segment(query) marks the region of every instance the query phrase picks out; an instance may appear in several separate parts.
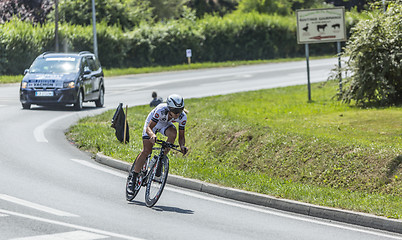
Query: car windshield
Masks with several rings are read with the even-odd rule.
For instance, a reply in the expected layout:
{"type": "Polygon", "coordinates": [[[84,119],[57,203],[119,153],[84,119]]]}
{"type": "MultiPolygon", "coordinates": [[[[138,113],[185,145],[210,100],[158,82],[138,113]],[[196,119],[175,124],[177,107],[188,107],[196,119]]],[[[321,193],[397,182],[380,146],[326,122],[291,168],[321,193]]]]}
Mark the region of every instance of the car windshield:
{"type": "Polygon", "coordinates": [[[65,74],[78,72],[79,66],[79,60],[78,58],[70,57],[51,57],[47,58],[39,58],[35,60],[30,69],[30,73],[60,73],[65,74]]]}

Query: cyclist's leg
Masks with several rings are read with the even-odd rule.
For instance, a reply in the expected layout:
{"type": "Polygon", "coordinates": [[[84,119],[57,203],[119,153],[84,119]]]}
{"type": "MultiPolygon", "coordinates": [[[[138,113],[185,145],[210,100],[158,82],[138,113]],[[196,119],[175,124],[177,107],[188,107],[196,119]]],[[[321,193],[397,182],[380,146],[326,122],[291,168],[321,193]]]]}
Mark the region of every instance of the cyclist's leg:
{"type": "Polygon", "coordinates": [[[150,138],[143,137],[143,148],[141,152],[137,157],[136,161],[134,163],[134,173],[136,173],[138,174],[141,170],[145,162],[148,155],[151,154],[153,145],[155,145],[148,139],[150,138]]]}
{"type": "Polygon", "coordinates": [[[152,151],[153,144],[150,142],[149,138],[143,137],[143,148],[141,152],[137,157],[133,164],[132,169],[135,171],[130,171],[128,178],[127,189],[129,193],[133,192],[133,190],[137,177],[143,166],[145,162],[147,157],[152,151]]]}
{"type": "MultiPolygon", "coordinates": [[[[177,136],[177,131],[176,127],[172,124],[170,125],[165,129],[164,134],[164,135],[168,137],[167,142],[174,144],[175,140],[177,136]]],[[[167,155],[169,153],[170,149],[171,148],[167,148],[165,151],[165,155],[167,155]]]]}
{"type": "MultiPolygon", "coordinates": [[[[168,142],[173,144],[175,141],[177,133],[177,131],[175,127],[172,123],[168,123],[161,129],[161,133],[168,138],[167,141],[168,142]]],[[[162,165],[161,167],[161,162],[159,162],[156,172],[156,177],[160,177],[161,175],[162,165]]],[[[165,155],[165,156],[169,153],[170,149],[171,148],[166,148],[164,153],[165,155]]]]}

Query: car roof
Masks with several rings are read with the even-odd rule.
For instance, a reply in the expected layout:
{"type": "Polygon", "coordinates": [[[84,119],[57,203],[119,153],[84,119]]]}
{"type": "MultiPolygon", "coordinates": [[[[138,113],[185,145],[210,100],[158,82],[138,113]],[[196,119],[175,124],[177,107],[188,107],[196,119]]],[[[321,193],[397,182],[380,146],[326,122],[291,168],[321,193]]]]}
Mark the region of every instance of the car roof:
{"type": "Polygon", "coordinates": [[[45,52],[38,56],[38,58],[57,57],[74,57],[74,58],[86,55],[90,55],[93,56],[95,55],[88,51],[81,51],[83,52],[75,53],[61,53],[49,52],[45,52]]]}

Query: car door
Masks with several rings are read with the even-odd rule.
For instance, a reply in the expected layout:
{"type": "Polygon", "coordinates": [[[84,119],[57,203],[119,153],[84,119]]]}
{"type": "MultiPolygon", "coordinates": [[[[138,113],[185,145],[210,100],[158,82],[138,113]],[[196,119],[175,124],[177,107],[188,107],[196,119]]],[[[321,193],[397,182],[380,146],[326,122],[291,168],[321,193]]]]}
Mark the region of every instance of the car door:
{"type": "Polygon", "coordinates": [[[88,100],[91,99],[92,89],[92,76],[89,64],[87,58],[83,57],[85,58],[82,58],[81,67],[82,75],[82,79],[84,94],[84,100],[88,100]]]}
{"type": "Polygon", "coordinates": [[[91,91],[92,89],[91,98],[92,100],[98,99],[99,95],[100,85],[101,87],[101,82],[103,77],[101,69],[99,64],[96,63],[96,60],[93,55],[87,58],[87,59],[89,66],[92,72],[91,81],[91,91]]]}

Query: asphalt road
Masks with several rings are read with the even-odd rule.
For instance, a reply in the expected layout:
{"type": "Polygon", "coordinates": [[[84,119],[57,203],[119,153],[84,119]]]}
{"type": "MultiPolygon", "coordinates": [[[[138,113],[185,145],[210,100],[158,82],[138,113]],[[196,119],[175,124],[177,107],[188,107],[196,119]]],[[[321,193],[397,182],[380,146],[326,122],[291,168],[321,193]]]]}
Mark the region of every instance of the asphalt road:
{"type": "MultiPolygon", "coordinates": [[[[0,86],[0,190],[0,239],[191,239],[360,239],[402,239],[401,235],[298,215],[234,201],[168,185],[159,201],[154,208],[147,208],[144,204],[144,193],[140,192],[133,204],[126,202],[124,192],[126,173],[96,163],[91,157],[72,146],[65,138],[64,133],[68,127],[84,116],[91,116],[116,107],[121,102],[130,106],[148,103],[154,90],[164,97],[172,93],[178,93],[186,98],[190,98],[306,83],[306,62],[293,62],[242,67],[139,75],[110,78],[106,79],[105,107],[98,109],[91,103],[84,104],[84,111],[76,112],[69,108],[49,108],[33,106],[31,110],[22,110],[18,97],[18,84],[0,86]]],[[[337,63],[336,59],[310,61],[312,82],[326,80],[330,70],[337,63]]]]}

